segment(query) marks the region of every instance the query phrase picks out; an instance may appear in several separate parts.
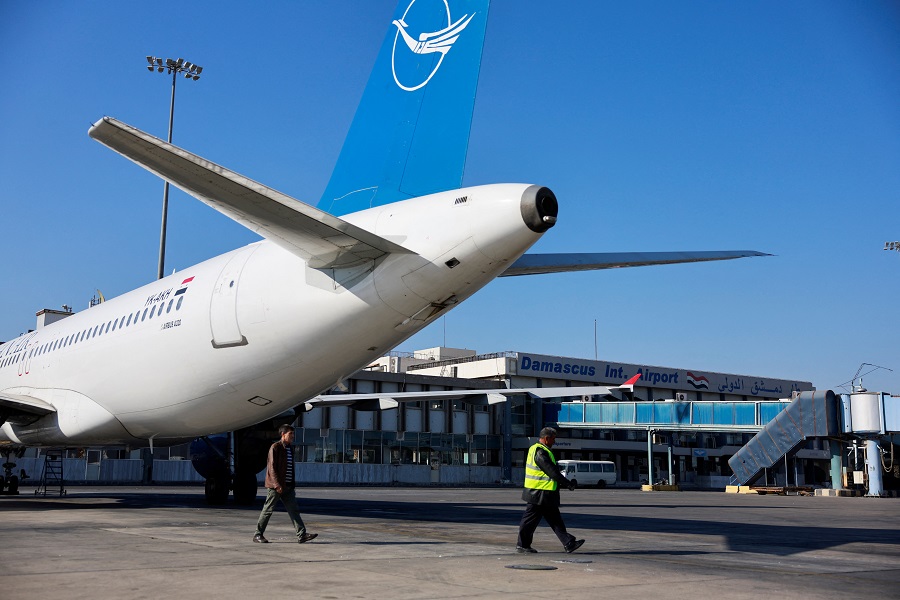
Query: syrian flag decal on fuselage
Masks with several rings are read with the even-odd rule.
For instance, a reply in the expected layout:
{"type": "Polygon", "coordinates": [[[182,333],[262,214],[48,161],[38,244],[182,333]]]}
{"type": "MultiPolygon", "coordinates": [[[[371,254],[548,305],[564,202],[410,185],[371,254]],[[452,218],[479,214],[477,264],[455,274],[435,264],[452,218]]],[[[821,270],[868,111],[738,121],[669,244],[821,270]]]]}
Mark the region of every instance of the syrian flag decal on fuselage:
{"type": "Polygon", "coordinates": [[[176,296],[183,294],[187,291],[188,284],[193,281],[194,277],[193,276],[183,280],[182,285],[175,293],[175,297],[176,296]]]}

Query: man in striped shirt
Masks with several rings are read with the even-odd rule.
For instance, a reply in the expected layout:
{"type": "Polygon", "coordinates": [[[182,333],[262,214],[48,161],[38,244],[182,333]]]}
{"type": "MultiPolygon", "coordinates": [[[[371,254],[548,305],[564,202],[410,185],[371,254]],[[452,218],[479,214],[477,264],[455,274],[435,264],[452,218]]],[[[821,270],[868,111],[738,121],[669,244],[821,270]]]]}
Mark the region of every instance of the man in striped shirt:
{"type": "Polygon", "coordinates": [[[267,490],[267,496],[257,524],[257,529],[253,541],[257,543],[269,543],[263,535],[274,509],[276,502],[280,499],[289,515],[296,531],[298,542],[302,544],[315,538],[319,535],[308,533],[297,508],[295,494],[293,449],[294,433],[293,427],[289,425],[283,425],[278,429],[281,439],[272,444],[269,450],[267,464],[265,483],[267,490]]]}

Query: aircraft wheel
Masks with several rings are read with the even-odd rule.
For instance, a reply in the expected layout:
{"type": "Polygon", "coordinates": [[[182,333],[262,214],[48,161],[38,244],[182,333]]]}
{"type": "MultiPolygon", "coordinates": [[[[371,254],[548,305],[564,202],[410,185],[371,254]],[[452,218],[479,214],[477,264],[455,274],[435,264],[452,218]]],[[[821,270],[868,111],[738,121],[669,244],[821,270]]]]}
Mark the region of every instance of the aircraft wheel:
{"type": "Polygon", "coordinates": [[[229,491],[228,478],[221,476],[214,476],[206,478],[205,487],[205,497],[208,504],[213,505],[217,505],[224,504],[227,500],[229,491]]]}
{"type": "Polygon", "coordinates": [[[7,481],[7,494],[14,495],[18,495],[19,480],[17,476],[11,475],[7,481]]]}
{"type": "Polygon", "coordinates": [[[233,490],[234,499],[237,504],[246,506],[251,505],[255,502],[257,494],[257,482],[255,473],[243,472],[237,472],[234,479],[233,490]]]}
{"type": "Polygon", "coordinates": [[[0,474],[0,494],[3,494],[5,489],[6,482],[4,477],[0,474]]]}

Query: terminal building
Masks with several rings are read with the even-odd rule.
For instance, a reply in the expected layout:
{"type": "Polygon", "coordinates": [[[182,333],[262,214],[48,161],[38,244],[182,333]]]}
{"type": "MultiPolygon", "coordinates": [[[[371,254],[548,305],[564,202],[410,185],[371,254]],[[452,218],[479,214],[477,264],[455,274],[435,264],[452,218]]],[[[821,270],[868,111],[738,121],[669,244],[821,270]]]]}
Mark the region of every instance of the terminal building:
{"type": "MultiPolygon", "coordinates": [[[[464,401],[401,403],[396,410],[365,414],[346,408],[321,408],[300,415],[296,422],[306,462],[328,460],[330,453],[339,453],[340,436],[365,437],[367,429],[379,429],[383,441],[380,449],[370,449],[364,459],[385,463],[431,465],[436,469],[452,466],[491,466],[484,479],[521,481],[526,452],[544,425],[556,426],[559,432],[554,450],[558,459],[607,460],[615,462],[620,483],[638,485],[649,478],[648,435],[653,449],[653,479],[674,478],[680,485],[724,489],[731,475],[726,460],[760,429],[756,422],[744,427],[733,426],[655,429],[642,425],[633,413],[631,421],[619,418],[613,427],[563,420],[563,408],[602,404],[604,400],[596,396],[561,397],[550,400],[524,394],[494,405],[467,405],[464,401]]],[[[694,410],[714,413],[718,407],[732,407],[739,402],[755,409],[761,403],[776,405],[775,413],[796,393],[813,390],[811,382],[554,356],[516,351],[482,354],[469,350],[434,348],[413,353],[391,353],[350,378],[349,393],[360,393],[468,389],[485,386],[522,389],[551,387],[618,386],[636,374],[642,376],[626,399],[631,403],[694,402],[694,410]]],[[[815,440],[788,462],[786,479],[782,468],[773,470],[770,481],[826,485],[830,455],[826,443],[815,440]]],[[[354,461],[357,453],[354,449],[349,459],[354,461]]]]}

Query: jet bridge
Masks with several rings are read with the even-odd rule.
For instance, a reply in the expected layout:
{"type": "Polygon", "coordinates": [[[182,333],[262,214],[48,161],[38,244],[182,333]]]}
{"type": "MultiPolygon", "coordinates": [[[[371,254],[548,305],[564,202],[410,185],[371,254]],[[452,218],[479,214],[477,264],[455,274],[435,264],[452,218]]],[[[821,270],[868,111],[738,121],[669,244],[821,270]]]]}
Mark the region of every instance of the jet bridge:
{"type": "Polygon", "coordinates": [[[566,402],[556,405],[545,405],[545,409],[557,412],[554,420],[552,413],[547,415],[547,421],[555,421],[559,427],[574,429],[608,428],[621,429],[652,429],[706,431],[758,432],[792,402],[787,400],[765,401],[665,401],[598,402],[566,402]]]}

